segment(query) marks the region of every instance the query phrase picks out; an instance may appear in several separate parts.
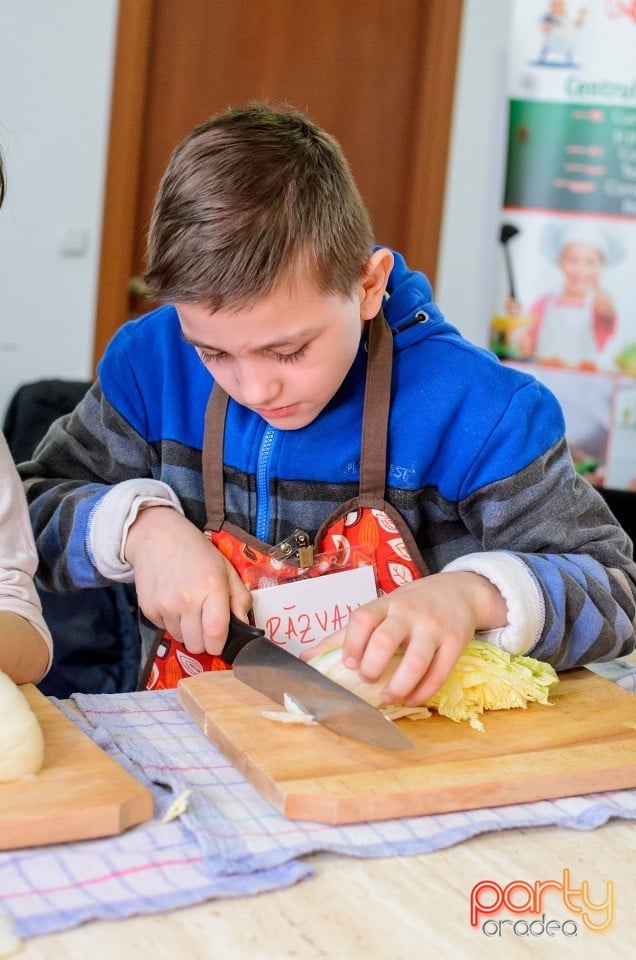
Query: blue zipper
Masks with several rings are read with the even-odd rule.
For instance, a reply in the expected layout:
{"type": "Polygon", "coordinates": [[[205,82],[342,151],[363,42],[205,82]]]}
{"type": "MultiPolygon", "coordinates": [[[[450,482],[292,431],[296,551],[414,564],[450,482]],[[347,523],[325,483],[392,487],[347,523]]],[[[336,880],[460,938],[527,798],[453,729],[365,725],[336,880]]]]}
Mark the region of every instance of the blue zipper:
{"type": "Polygon", "coordinates": [[[257,501],[256,506],[255,536],[266,543],[268,539],[270,520],[270,508],[268,484],[268,473],[269,461],[277,432],[275,428],[268,424],[263,435],[258,456],[256,482],[257,501]]]}

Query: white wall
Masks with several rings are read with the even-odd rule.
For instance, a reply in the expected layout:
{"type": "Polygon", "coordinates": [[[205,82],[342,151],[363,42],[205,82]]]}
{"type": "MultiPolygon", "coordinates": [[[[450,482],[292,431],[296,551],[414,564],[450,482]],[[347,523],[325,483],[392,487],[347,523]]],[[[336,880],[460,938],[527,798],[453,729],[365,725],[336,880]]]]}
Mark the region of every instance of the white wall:
{"type": "Polygon", "coordinates": [[[0,0],[0,141],[8,176],[8,191],[0,216],[0,420],[16,386],[29,380],[52,377],[87,379],[91,374],[93,332],[100,245],[100,233],[118,0],[0,0]],[[64,253],[63,243],[85,247],[84,252],[64,253]]]}
{"type": "Polygon", "coordinates": [[[482,345],[488,343],[488,327],[495,301],[495,258],[499,256],[497,241],[504,184],[508,113],[507,52],[512,3],[508,0],[465,0],[448,173],[435,295],[448,320],[459,328],[467,338],[482,345]]]}
{"type": "MultiPolygon", "coordinates": [[[[8,170],[8,193],[0,217],[0,419],[13,392],[20,383],[45,377],[88,378],[90,374],[98,272],[102,205],[118,0],[0,0],[0,140],[8,170]],[[61,249],[65,235],[68,242],[87,240],[85,253],[68,254],[61,249]]],[[[484,344],[493,297],[493,261],[503,181],[506,111],[505,61],[510,10],[510,0],[466,0],[436,296],[446,315],[471,339],[484,344]]]]}

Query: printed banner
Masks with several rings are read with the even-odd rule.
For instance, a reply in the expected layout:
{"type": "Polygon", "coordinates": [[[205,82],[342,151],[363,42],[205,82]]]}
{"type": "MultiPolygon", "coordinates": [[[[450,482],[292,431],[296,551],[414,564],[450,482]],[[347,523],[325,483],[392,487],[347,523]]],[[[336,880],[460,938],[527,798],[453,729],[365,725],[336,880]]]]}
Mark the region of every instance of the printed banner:
{"type": "Polygon", "coordinates": [[[509,81],[509,120],[506,177],[496,265],[496,304],[490,327],[490,345],[505,363],[521,363],[554,391],[563,408],[576,465],[593,483],[627,490],[636,479],[636,427],[633,408],[636,371],[636,299],[633,280],[636,269],[636,1],[602,0],[574,3],[563,0],[515,0],[512,15],[509,81]]]}

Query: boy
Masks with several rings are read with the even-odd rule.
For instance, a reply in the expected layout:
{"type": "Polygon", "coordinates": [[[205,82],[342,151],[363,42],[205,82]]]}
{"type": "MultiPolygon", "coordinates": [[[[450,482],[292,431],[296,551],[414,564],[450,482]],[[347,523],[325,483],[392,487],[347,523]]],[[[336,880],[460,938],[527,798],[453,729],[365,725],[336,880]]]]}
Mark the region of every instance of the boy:
{"type": "Polygon", "coordinates": [[[187,659],[220,652],[227,634],[230,608],[245,620],[251,597],[229,557],[254,555],[302,528],[313,539],[329,517],[354,525],[359,512],[386,501],[387,521],[382,510],[369,511],[381,528],[405,530],[391,545],[403,554],[404,585],[353,611],[344,634],[343,657],[367,678],[377,679],[398,646],[406,651],[386,693],[386,701],[423,702],[440,686],[475,631],[515,653],[529,652],[564,669],[589,660],[617,658],[633,649],[636,579],[631,544],[593,489],[575,474],[564,440],[562,415],[555,399],[533,378],[504,367],[490,354],[469,344],[439,315],[428,281],[387,248],[374,248],[369,219],[336,141],[300,114],[258,106],[228,112],[199,126],[177,147],[160,186],[149,232],[147,282],[164,306],[118,331],[99,366],[99,380],[73,413],[53,426],[31,462],[22,466],[46,586],[60,590],[135,579],[141,611],[183,645],[177,658],[186,671],[198,669],[187,659]],[[391,374],[387,428],[372,433],[379,407],[376,387],[391,374]],[[366,442],[364,478],[360,471],[362,431],[388,450],[371,458],[366,442]],[[204,417],[213,384],[215,396],[230,395],[228,405],[211,408],[204,439],[204,417]],[[365,490],[379,460],[381,489],[365,490]],[[205,483],[209,527],[221,549],[200,533],[206,523],[205,483]]]}
{"type": "MultiPolygon", "coordinates": [[[[50,633],[43,619],[40,602],[32,578],[37,566],[37,555],[23,490],[4,437],[0,432],[0,671],[6,674],[16,683],[38,682],[47,671],[50,660],[52,643],[50,633]]],[[[5,184],[3,161],[0,154],[0,207],[4,198],[5,184]]]]}

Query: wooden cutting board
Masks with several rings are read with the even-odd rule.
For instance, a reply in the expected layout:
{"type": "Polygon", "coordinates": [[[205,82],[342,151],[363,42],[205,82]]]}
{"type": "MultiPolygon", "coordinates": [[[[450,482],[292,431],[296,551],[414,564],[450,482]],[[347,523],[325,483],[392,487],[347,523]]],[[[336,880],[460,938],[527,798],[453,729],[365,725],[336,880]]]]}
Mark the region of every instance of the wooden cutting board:
{"type": "Polygon", "coordinates": [[[636,696],[587,670],[581,669],[562,674],[550,707],[534,704],[525,709],[484,713],[485,733],[472,729],[467,722],[459,724],[437,715],[421,721],[398,720],[399,725],[415,744],[415,750],[395,751],[372,747],[334,733],[321,726],[278,724],[261,716],[261,710],[281,709],[273,701],[238,681],[231,672],[206,673],[180,681],[176,692],[180,703],[197,724],[271,804],[287,817],[335,824],[455,811],[636,787],[636,696]]]}
{"type": "Polygon", "coordinates": [[[153,811],[152,795],[147,789],[83,733],[32,685],[23,685],[21,689],[37,717],[43,732],[45,743],[45,759],[43,768],[36,776],[20,781],[0,784],[0,851],[9,849],[116,835],[131,826],[150,818],[153,811]]]}

